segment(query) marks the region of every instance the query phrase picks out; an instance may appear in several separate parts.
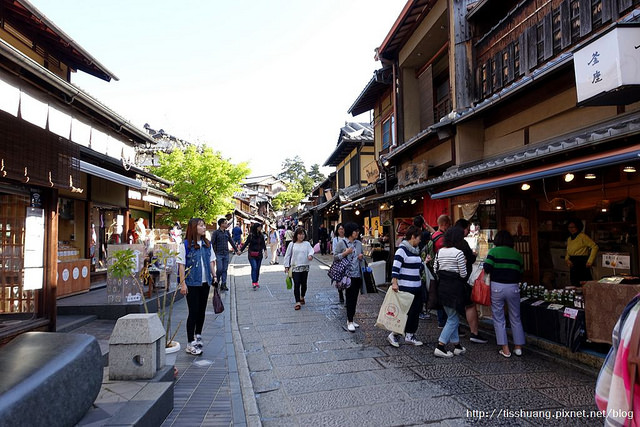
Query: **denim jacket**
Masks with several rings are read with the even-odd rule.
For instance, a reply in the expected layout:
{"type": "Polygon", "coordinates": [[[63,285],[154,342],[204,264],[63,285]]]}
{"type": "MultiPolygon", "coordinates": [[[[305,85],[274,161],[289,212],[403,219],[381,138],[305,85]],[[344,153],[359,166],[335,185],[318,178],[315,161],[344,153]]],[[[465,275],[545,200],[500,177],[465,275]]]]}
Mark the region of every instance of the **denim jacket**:
{"type": "Polygon", "coordinates": [[[186,256],[185,265],[185,269],[190,267],[189,274],[186,276],[185,281],[187,286],[201,286],[202,283],[207,282],[210,286],[212,281],[210,261],[212,248],[201,245],[199,249],[191,248],[189,247],[189,243],[185,241],[185,252],[186,256]],[[205,271],[206,277],[202,279],[202,268],[203,262],[205,271]]]}

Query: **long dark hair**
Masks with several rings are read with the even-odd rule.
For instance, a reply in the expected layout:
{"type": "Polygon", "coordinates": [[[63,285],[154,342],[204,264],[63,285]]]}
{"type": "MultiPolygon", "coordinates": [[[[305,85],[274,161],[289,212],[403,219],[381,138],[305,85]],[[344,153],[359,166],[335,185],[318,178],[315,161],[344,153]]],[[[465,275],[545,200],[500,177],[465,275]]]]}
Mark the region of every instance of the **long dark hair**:
{"type": "Polygon", "coordinates": [[[514,241],[513,237],[509,231],[505,230],[501,230],[496,233],[496,234],[494,238],[494,243],[496,247],[500,246],[504,246],[512,248],[514,248],[514,241]]]}
{"type": "MultiPolygon", "coordinates": [[[[200,222],[206,224],[203,219],[199,218],[191,218],[188,223],[187,228],[186,234],[185,241],[188,242],[188,247],[196,249],[200,249],[198,237],[197,227],[200,222]]],[[[205,247],[210,248],[210,243],[203,234],[202,238],[205,247]]]]}

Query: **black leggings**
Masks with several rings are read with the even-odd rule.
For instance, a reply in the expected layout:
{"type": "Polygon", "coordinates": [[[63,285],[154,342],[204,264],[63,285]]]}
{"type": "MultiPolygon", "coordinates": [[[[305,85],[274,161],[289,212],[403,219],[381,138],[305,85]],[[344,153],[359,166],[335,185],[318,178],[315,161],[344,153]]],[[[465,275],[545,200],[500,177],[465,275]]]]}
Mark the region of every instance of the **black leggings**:
{"type": "Polygon", "coordinates": [[[188,341],[189,345],[194,339],[194,334],[201,334],[205,318],[206,306],[207,305],[210,286],[206,283],[204,283],[200,286],[187,286],[188,291],[186,297],[188,308],[188,315],[186,323],[188,341]]]}
{"type": "Polygon", "coordinates": [[[294,296],[296,302],[300,302],[301,298],[304,298],[306,294],[307,288],[308,271],[303,271],[299,272],[292,272],[292,279],[294,283],[294,296]]]}
{"type": "Polygon", "coordinates": [[[407,317],[407,322],[405,328],[405,333],[409,333],[413,334],[417,331],[419,323],[419,316],[422,309],[423,303],[423,294],[422,287],[413,287],[399,286],[400,291],[408,292],[414,295],[414,298],[408,312],[407,317]]]}
{"type": "Polygon", "coordinates": [[[351,285],[345,290],[346,296],[346,302],[347,318],[348,322],[353,322],[354,316],[355,315],[358,297],[362,286],[362,277],[351,277],[351,285]]]}

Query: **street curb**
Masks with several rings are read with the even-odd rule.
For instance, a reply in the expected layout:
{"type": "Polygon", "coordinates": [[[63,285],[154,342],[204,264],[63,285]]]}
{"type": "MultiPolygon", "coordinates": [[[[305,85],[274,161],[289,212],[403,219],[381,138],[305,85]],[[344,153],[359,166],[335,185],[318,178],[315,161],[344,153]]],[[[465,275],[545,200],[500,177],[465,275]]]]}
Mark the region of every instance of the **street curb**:
{"type": "Polygon", "coordinates": [[[254,394],[252,381],[250,377],[247,359],[241,336],[237,319],[236,301],[235,264],[233,264],[233,271],[228,278],[230,282],[230,308],[231,312],[230,316],[233,341],[236,357],[238,373],[247,426],[262,426],[256,399],[254,394]]]}

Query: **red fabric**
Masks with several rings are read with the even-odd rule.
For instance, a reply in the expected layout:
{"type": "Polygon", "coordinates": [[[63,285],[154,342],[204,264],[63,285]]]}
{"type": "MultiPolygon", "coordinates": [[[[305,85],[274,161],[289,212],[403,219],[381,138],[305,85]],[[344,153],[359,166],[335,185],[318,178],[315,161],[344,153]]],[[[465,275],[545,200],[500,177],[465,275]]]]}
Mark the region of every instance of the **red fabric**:
{"type": "Polygon", "coordinates": [[[449,215],[449,199],[438,199],[434,200],[425,194],[423,202],[423,216],[426,222],[430,225],[435,228],[437,225],[437,219],[439,216],[444,214],[449,215]]]}

